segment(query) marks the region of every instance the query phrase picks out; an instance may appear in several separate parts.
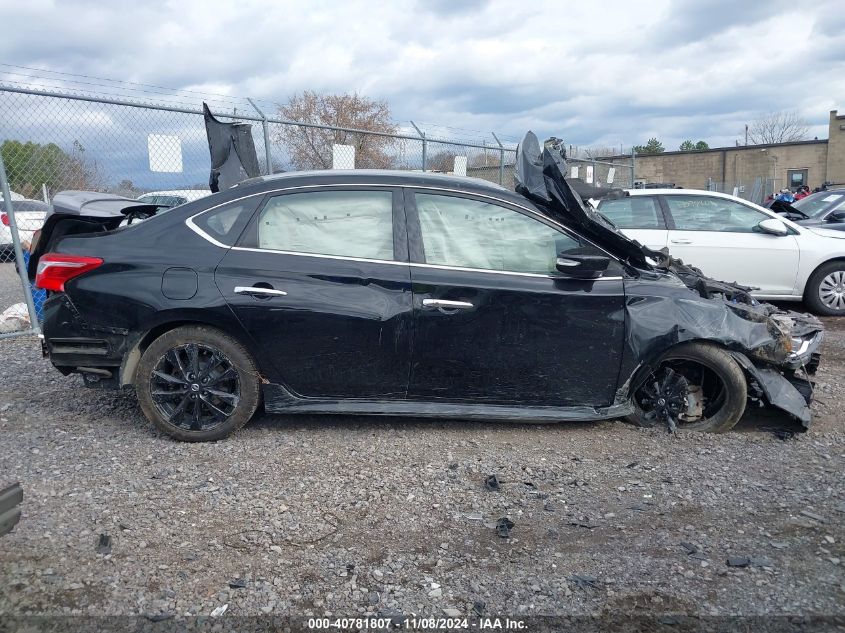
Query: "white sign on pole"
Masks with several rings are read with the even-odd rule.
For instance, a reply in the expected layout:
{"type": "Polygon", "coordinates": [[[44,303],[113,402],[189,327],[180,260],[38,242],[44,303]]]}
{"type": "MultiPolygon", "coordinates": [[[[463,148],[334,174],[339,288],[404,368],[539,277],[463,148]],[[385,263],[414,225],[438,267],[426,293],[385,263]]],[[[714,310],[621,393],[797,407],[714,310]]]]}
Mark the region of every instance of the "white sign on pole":
{"type": "Polygon", "coordinates": [[[333,152],[333,158],[332,169],[355,169],[355,147],[351,145],[345,145],[335,144],[332,146],[333,152]]]}
{"type": "Polygon", "coordinates": [[[467,156],[455,156],[454,163],[453,174],[457,176],[467,176],[467,156]]]}
{"type": "Polygon", "coordinates": [[[181,173],[183,169],[182,150],[181,141],[178,136],[170,135],[148,134],[148,150],[150,171],[155,172],[160,172],[181,173]]]}
{"type": "Polygon", "coordinates": [[[575,165],[574,164],[571,168],[570,173],[570,177],[574,179],[577,179],[579,174],[579,166],[575,165]]]}
{"type": "Polygon", "coordinates": [[[612,167],[608,169],[607,182],[608,184],[612,184],[614,180],[615,174],[615,169],[616,168],[612,167]]]}
{"type": "Polygon", "coordinates": [[[587,167],[586,165],[586,171],[585,182],[588,183],[592,184],[593,180],[593,167],[592,165],[588,165],[587,167]]]}

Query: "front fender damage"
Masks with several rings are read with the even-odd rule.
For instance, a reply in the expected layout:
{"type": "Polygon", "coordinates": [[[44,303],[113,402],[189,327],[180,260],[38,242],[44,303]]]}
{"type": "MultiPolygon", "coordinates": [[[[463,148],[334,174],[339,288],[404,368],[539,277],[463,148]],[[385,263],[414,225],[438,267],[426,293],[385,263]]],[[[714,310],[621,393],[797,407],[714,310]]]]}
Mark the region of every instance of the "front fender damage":
{"type": "Polygon", "coordinates": [[[756,366],[746,355],[732,351],[731,355],[744,371],[751,385],[759,389],[760,394],[767,404],[783,411],[800,421],[805,429],[809,427],[812,419],[810,408],[806,398],[801,393],[780,371],[768,366],[756,366]]]}

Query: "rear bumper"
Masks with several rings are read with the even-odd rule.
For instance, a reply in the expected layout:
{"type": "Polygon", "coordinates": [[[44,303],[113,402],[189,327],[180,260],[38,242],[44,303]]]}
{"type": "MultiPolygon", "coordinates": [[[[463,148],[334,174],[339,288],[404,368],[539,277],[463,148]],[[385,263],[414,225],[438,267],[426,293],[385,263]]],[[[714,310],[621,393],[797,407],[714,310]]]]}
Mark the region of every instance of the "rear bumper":
{"type": "Polygon", "coordinates": [[[41,341],[42,354],[47,357],[56,369],[64,375],[76,372],[83,374],[86,385],[101,388],[109,388],[112,381],[117,388],[121,365],[128,349],[128,331],[94,325],[87,322],[79,313],[67,295],[61,294],[53,294],[44,303],[43,337],[41,341]]]}

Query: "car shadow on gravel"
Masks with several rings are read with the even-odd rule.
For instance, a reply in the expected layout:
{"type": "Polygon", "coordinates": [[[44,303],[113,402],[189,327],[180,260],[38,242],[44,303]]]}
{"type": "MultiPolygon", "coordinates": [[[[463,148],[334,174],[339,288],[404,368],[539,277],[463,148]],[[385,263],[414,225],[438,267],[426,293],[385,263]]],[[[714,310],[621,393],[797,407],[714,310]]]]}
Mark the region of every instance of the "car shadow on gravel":
{"type": "Polygon", "coordinates": [[[601,425],[615,424],[617,421],[577,421],[530,423],[515,421],[496,421],[432,418],[407,416],[327,415],[307,415],[299,414],[291,415],[262,413],[252,420],[243,431],[262,429],[268,431],[284,429],[339,429],[353,431],[379,431],[384,430],[427,431],[431,430],[493,432],[526,429],[532,427],[548,428],[553,427],[567,428],[574,431],[595,428],[601,425]]]}
{"type": "MultiPolygon", "coordinates": [[[[615,427],[621,430],[636,428],[622,420],[545,422],[495,421],[456,419],[441,419],[407,416],[327,415],[291,415],[262,413],[252,420],[240,433],[261,430],[265,431],[330,429],[354,432],[401,431],[473,431],[482,434],[526,430],[533,427],[547,429],[552,427],[576,433],[615,427]]],[[[746,433],[771,433],[777,436],[788,436],[806,431],[801,424],[782,413],[765,409],[747,410],[731,432],[746,433]]]]}

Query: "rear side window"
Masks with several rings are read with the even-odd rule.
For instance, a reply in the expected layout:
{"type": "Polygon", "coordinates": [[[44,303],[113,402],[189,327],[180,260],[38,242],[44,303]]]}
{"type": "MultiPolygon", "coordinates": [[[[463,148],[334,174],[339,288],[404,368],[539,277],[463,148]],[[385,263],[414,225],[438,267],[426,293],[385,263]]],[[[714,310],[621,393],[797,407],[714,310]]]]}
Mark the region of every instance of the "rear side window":
{"type": "Polygon", "coordinates": [[[662,214],[659,209],[657,199],[651,196],[630,196],[622,199],[602,201],[599,206],[599,212],[621,229],[661,229],[665,228],[662,214]]]}
{"type": "Polygon", "coordinates": [[[257,246],[262,249],[383,260],[394,260],[393,236],[393,194],[389,191],[314,191],[280,195],[270,198],[260,213],[257,225],[257,246]]]}
{"type": "Polygon", "coordinates": [[[261,199],[261,195],[248,198],[223,205],[193,218],[194,224],[213,239],[228,246],[234,246],[247,224],[261,199]]]}

